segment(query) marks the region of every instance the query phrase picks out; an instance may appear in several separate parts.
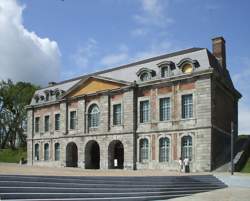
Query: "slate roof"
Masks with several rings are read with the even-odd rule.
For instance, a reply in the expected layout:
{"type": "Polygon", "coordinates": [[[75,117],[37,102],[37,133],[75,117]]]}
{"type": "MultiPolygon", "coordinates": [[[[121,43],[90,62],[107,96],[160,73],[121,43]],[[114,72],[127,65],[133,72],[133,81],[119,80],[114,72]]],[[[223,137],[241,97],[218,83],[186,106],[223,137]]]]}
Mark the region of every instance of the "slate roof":
{"type": "MultiPolygon", "coordinates": [[[[180,62],[181,60],[186,59],[190,59],[198,62],[200,67],[196,70],[200,71],[205,70],[211,67],[215,68],[219,71],[219,65],[217,59],[205,48],[191,48],[179,51],[150,58],[123,65],[88,74],[71,79],[60,82],[52,86],[50,86],[40,89],[35,92],[34,96],[42,96],[46,90],[54,90],[58,89],[63,90],[65,93],[83,80],[88,78],[91,76],[99,77],[103,77],[103,79],[109,79],[114,81],[118,81],[126,83],[131,83],[135,80],[139,81],[138,80],[138,76],[135,74],[142,68],[148,68],[155,71],[155,72],[159,72],[159,68],[158,64],[165,61],[170,61],[176,64],[180,62]]],[[[34,105],[39,104],[33,98],[30,105],[34,105]]],[[[177,68],[175,73],[178,77],[179,72],[177,68]]],[[[56,99],[52,99],[49,101],[53,101],[56,99]]]]}

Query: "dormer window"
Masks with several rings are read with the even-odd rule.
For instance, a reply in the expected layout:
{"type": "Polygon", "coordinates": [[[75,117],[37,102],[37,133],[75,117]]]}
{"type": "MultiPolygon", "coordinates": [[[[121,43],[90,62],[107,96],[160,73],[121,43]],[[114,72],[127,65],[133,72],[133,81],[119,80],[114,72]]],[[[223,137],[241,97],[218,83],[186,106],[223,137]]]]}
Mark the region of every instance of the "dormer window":
{"type": "Polygon", "coordinates": [[[146,68],[142,68],[136,73],[138,77],[139,77],[141,81],[145,81],[152,80],[150,79],[156,75],[156,72],[153,70],[146,68]]]}
{"type": "Polygon", "coordinates": [[[141,82],[142,81],[145,81],[150,80],[150,75],[147,73],[143,73],[140,77],[141,82]]]}
{"type": "Polygon", "coordinates": [[[49,94],[47,92],[46,94],[45,98],[46,96],[46,101],[49,101],[49,94]]]}
{"type": "Polygon", "coordinates": [[[39,101],[39,95],[36,94],[34,97],[36,103],[40,102],[39,101]]]}
{"type": "Polygon", "coordinates": [[[45,100],[48,101],[49,101],[50,95],[50,90],[46,90],[45,92],[44,90],[45,96],[45,100]]]}
{"type": "Polygon", "coordinates": [[[193,60],[189,58],[184,58],[186,59],[182,59],[177,65],[181,70],[184,74],[188,74],[192,73],[195,69],[196,68],[200,67],[199,66],[199,64],[197,60],[193,60]]]}
{"type": "Polygon", "coordinates": [[[163,77],[169,77],[170,75],[171,70],[170,69],[168,66],[164,66],[166,67],[162,67],[161,70],[161,77],[165,78],[163,77]]]}
{"type": "Polygon", "coordinates": [[[193,67],[190,63],[186,63],[188,64],[183,65],[182,70],[182,72],[186,74],[194,72],[193,71],[193,67]]]}
{"type": "Polygon", "coordinates": [[[60,99],[59,98],[61,94],[61,92],[58,88],[54,90],[54,92],[56,99],[60,99]]]}
{"type": "Polygon", "coordinates": [[[162,62],[158,64],[157,64],[160,69],[160,73],[162,78],[169,77],[172,75],[172,70],[176,69],[175,68],[175,67],[174,63],[171,61],[164,61],[162,62]]]}
{"type": "Polygon", "coordinates": [[[40,97],[41,102],[42,101],[44,100],[44,96],[42,94],[40,97]]]}
{"type": "Polygon", "coordinates": [[[55,93],[56,99],[58,99],[60,95],[60,91],[58,91],[55,93]]]}

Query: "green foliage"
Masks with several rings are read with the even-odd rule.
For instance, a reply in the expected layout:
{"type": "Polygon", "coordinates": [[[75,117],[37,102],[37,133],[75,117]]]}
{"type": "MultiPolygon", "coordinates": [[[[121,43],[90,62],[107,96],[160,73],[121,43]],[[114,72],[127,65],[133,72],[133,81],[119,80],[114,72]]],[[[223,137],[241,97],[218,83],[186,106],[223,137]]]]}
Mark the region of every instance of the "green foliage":
{"type": "Polygon", "coordinates": [[[8,149],[0,149],[0,162],[19,163],[20,159],[22,158],[27,159],[27,153],[26,149],[22,148],[18,149],[14,149],[16,150],[8,149]]]}
{"type": "Polygon", "coordinates": [[[246,173],[250,173],[250,158],[249,156],[248,160],[245,165],[241,171],[241,172],[246,173]]]}
{"type": "Polygon", "coordinates": [[[26,113],[25,106],[29,104],[33,95],[35,91],[38,87],[33,85],[29,83],[21,82],[14,83],[10,80],[6,81],[1,81],[0,84],[0,148],[4,148],[9,145],[13,150],[16,146],[17,139],[20,142],[21,146],[25,146],[26,142],[26,137],[24,134],[26,123],[26,113]]]}

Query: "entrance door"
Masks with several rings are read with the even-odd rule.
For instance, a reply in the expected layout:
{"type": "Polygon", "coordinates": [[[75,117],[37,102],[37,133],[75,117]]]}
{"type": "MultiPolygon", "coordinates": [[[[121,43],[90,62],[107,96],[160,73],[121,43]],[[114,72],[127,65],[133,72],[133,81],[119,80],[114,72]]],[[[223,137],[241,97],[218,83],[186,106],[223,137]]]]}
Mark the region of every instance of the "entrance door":
{"type": "Polygon", "coordinates": [[[100,167],[100,150],[99,146],[97,142],[93,140],[91,140],[86,144],[85,151],[85,169],[99,169],[100,167]]]}
{"type": "Polygon", "coordinates": [[[109,169],[123,169],[124,165],[123,166],[124,160],[124,151],[123,144],[118,140],[114,140],[109,144],[108,151],[108,163],[109,169]]]}
{"type": "Polygon", "coordinates": [[[67,145],[66,150],[66,167],[77,167],[78,165],[78,150],[77,145],[73,142],[71,142],[67,145]]]}

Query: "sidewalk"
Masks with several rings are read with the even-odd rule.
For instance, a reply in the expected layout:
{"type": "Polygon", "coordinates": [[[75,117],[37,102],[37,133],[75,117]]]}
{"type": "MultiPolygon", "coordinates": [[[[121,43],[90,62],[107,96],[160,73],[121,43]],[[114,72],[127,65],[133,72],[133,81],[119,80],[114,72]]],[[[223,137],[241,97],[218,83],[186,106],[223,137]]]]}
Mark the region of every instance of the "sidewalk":
{"type": "Polygon", "coordinates": [[[229,187],[227,188],[221,189],[203,193],[200,193],[189,196],[178,198],[172,199],[167,200],[169,201],[249,201],[250,199],[250,188],[243,188],[233,187],[229,187]]]}
{"type": "Polygon", "coordinates": [[[168,201],[221,201],[249,201],[250,199],[250,174],[236,173],[233,176],[228,173],[214,173],[216,174],[212,174],[223,182],[229,187],[227,188],[221,189],[208,192],[195,194],[191,196],[188,196],[180,198],[171,199],[168,201]]]}
{"type": "Polygon", "coordinates": [[[11,175],[40,175],[61,176],[174,176],[195,175],[200,175],[202,174],[207,175],[211,173],[188,173],[188,174],[176,172],[177,171],[152,170],[135,170],[137,171],[129,170],[113,170],[115,169],[109,170],[88,170],[80,168],[70,168],[60,167],[62,168],[54,167],[45,167],[31,166],[15,164],[7,163],[0,163],[0,174],[11,175]]]}

